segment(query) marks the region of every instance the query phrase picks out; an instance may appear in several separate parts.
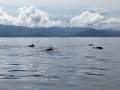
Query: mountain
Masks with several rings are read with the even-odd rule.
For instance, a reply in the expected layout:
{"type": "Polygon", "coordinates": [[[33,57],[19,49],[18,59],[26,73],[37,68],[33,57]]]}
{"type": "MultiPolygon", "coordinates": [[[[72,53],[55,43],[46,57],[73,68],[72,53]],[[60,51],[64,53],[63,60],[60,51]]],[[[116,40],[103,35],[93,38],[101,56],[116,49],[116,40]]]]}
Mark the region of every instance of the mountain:
{"type": "Polygon", "coordinates": [[[73,36],[77,37],[120,37],[120,31],[114,30],[100,30],[92,29],[88,29],[90,30],[85,30],[76,34],[76,35],[73,36]]]}
{"type": "Polygon", "coordinates": [[[118,30],[100,30],[91,28],[87,28],[73,27],[51,27],[47,28],[43,27],[39,28],[31,28],[19,26],[2,25],[0,25],[0,26],[0,37],[120,37],[120,31],[118,30]]]}

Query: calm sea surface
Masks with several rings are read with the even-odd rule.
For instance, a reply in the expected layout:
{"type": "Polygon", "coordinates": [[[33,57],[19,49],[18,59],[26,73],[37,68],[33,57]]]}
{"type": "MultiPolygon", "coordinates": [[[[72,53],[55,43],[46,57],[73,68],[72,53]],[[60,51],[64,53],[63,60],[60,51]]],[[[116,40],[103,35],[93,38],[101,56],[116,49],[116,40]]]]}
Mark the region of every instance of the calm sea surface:
{"type": "Polygon", "coordinates": [[[0,38],[0,90],[119,90],[120,88],[120,38],[0,38]],[[105,49],[102,50],[94,49],[90,46],[87,45],[92,43],[96,46],[101,46],[105,49]],[[47,48],[51,46],[55,48],[55,50],[51,52],[49,52],[43,51],[47,48]],[[27,45],[29,45],[33,43],[37,46],[34,48],[27,47],[27,45]]]}

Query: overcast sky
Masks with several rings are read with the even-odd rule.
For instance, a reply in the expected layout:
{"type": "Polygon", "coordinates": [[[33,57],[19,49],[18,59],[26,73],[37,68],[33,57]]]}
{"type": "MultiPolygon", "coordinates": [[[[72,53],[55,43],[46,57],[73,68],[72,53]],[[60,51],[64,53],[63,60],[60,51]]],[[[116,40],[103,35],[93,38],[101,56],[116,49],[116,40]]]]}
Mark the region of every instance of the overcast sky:
{"type": "Polygon", "coordinates": [[[0,7],[2,7],[0,10],[0,23],[3,24],[10,24],[14,25],[31,26],[67,26],[71,25],[72,26],[86,26],[95,26],[100,27],[104,25],[106,28],[106,26],[111,27],[115,26],[120,26],[120,0],[0,0],[0,7]],[[20,8],[22,9],[19,9],[20,8]]]}
{"type": "Polygon", "coordinates": [[[118,0],[0,0],[0,3],[6,5],[12,5],[10,6],[14,5],[12,6],[27,5],[33,5],[31,4],[42,6],[48,6],[46,7],[53,6],[68,7],[80,7],[93,5],[97,3],[102,3],[104,7],[105,6],[111,8],[115,8],[115,9],[119,7],[120,1],[118,0]]]}
{"type": "Polygon", "coordinates": [[[29,6],[34,5],[41,9],[42,9],[46,10],[52,14],[58,15],[62,13],[65,14],[72,14],[70,13],[77,14],[81,12],[81,11],[87,8],[92,8],[97,4],[98,4],[103,7],[109,9],[111,14],[114,14],[114,16],[120,16],[120,9],[119,4],[120,6],[120,0],[0,0],[0,4],[3,8],[4,6],[4,9],[11,13],[18,13],[16,12],[19,7],[25,6],[29,6]]]}

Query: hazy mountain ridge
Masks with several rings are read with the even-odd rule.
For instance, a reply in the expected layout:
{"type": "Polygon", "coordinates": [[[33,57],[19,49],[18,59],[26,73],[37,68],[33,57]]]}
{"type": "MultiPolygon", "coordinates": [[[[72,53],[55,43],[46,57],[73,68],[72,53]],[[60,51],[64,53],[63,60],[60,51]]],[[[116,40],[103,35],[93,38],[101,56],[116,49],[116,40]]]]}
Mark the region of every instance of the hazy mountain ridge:
{"type": "Polygon", "coordinates": [[[4,25],[0,25],[0,37],[120,37],[120,31],[118,30],[100,30],[91,28],[87,28],[71,27],[53,27],[45,28],[47,27],[35,28],[31,28],[19,26],[4,25]]]}

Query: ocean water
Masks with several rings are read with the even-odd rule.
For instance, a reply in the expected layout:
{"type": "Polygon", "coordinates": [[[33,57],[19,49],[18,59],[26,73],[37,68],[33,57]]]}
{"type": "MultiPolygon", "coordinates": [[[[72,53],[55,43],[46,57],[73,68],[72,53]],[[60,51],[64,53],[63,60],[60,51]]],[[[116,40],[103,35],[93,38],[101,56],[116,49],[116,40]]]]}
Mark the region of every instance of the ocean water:
{"type": "Polygon", "coordinates": [[[87,37],[89,38],[0,38],[0,90],[119,90],[120,88],[120,38],[91,38],[87,37]],[[96,46],[101,46],[105,49],[102,50],[96,49],[94,49],[90,46],[87,45],[92,43],[96,46]],[[43,51],[47,48],[51,46],[55,48],[55,50],[53,51],[49,52],[43,51]],[[27,47],[27,45],[33,44],[31,43],[33,43],[37,46],[34,48],[27,47]]]}

